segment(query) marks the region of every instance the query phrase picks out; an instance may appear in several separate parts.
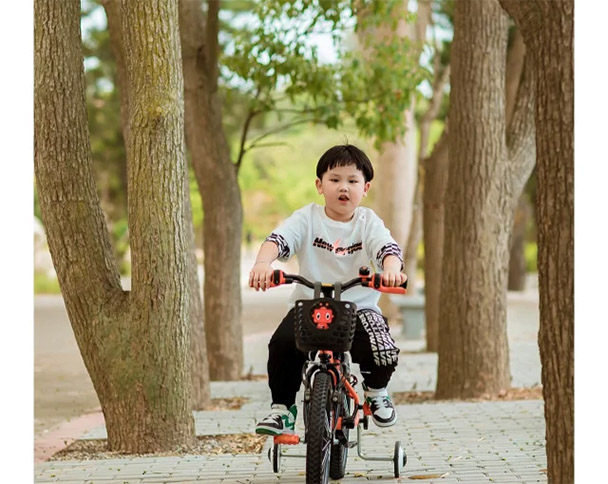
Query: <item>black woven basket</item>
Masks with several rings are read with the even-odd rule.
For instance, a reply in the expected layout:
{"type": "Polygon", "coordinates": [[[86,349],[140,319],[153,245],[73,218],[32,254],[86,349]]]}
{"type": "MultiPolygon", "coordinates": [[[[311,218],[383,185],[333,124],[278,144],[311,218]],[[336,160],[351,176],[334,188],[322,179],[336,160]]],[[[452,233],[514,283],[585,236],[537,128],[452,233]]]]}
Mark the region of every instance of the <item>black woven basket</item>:
{"type": "Polygon", "coordinates": [[[354,337],[356,324],[356,306],[353,302],[337,301],[330,298],[320,298],[309,300],[296,300],[295,305],[295,339],[297,348],[301,351],[305,352],[321,350],[327,350],[337,352],[349,351],[354,337]]]}

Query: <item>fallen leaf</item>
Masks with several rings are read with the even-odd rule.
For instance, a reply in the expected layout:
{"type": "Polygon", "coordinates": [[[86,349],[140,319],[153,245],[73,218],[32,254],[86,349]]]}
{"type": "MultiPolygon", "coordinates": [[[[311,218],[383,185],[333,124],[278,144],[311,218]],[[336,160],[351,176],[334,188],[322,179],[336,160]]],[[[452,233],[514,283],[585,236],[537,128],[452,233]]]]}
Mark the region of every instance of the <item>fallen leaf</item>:
{"type": "Polygon", "coordinates": [[[353,476],[356,477],[366,477],[367,475],[366,473],[360,472],[355,472],[353,476]]]}
{"type": "Polygon", "coordinates": [[[430,474],[416,475],[410,476],[407,478],[414,480],[420,480],[437,479],[445,477],[449,475],[451,473],[447,472],[443,474],[430,474]]]}

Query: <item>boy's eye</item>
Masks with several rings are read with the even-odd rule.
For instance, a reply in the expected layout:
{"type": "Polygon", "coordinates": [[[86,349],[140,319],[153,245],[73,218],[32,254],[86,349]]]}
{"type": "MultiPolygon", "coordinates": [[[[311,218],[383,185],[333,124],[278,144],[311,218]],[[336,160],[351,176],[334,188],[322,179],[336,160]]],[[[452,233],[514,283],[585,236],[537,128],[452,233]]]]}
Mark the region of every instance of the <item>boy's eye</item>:
{"type": "Polygon", "coordinates": [[[350,183],[358,183],[358,180],[350,180],[350,183]]]}
{"type": "Polygon", "coordinates": [[[333,182],[338,182],[338,180],[334,178],[329,180],[333,182]]]}

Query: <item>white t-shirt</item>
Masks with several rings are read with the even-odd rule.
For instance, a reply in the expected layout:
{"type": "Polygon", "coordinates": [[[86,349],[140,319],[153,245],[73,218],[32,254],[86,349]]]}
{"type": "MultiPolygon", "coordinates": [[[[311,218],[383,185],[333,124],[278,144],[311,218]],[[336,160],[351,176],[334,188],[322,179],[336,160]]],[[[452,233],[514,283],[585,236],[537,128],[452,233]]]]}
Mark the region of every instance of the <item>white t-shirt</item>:
{"type": "MultiPolygon", "coordinates": [[[[279,260],[284,261],[297,254],[300,275],[311,281],[319,281],[325,283],[346,282],[357,276],[360,266],[368,266],[372,272],[381,272],[383,259],[389,255],[395,255],[403,262],[401,250],[382,221],[371,209],[364,207],[357,207],[353,217],[349,222],[341,222],[330,219],[326,214],[323,206],[312,203],[296,211],[265,239],[276,243],[279,249],[279,260]]],[[[342,299],[354,302],[359,310],[368,308],[380,312],[378,305],[380,293],[373,289],[357,286],[343,293],[342,299]]],[[[299,299],[309,299],[313,297],[313,290],[297,283],[290,299],[290,308],[299,299]]]]}

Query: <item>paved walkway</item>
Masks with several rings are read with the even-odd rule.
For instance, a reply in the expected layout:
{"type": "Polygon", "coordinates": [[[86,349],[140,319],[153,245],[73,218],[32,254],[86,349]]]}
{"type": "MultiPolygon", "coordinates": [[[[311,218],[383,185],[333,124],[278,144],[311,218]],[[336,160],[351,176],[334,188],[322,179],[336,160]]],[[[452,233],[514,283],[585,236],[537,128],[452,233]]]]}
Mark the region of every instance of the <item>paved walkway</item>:
{"type": "MultiPolygon", "coordinates": [[[[399,479],[393,478],[393,462],[366,461],[359,458],[355,449],[351,449],[345,478],[340,483],[359,483],[364,481],[409,482],[414,478],[426,477],[423,482],[442,484],[459,483],[546,483],[546,458],[545,454],[543,404],[541,400],[521,401],[423,403],[397,406],[399,420],[395,426],[381,431],[373,425],[363,433],[363,451],[367,454],[391,457],[395,441],[400,440],[408,456],[408,462],[399,479]]],[[[274,474],[266,454],[272,442],[269,438],[261,455],[246,455],[155,457],[86,461],[43,462],[35,466],[35,483],[58,482],[67,484],[120,483],[124,484],[181,483],[206,482],[211,483],[304,483],[304,459],[283,458],[281,474],[274,474]]],[[[214,382],[211,387],[213,397],[243,396],[249,399],[239,411],[194,412],[197,435],[238,434],[252,431],[256,420],[267,413],[270,394],[266,381],[214,382]]],[[[513,386],[533,386],[540,383],[540,361],[535,337],[538,330],[537,302],[534,295],[509,295],[508,323],[513,386]]],[[[433,390],[436,382],[437,354],[419,352],[423,342],[403,340],[398,331],[394,334],[401,349],[400,365],[391,383],[390,391],[433,390]]],[[[265,373],[269,332],[247,335],[245,361],[254,373],[265,373]]],[[[105,437],[105,428],[101,426],[81,437],[88,439],[105,437]]],[[[291,453],[303,453],[303,445],[287,449],[291,453]]],[[[300,415],[298,429],[303,429],[300,415]]]]}

